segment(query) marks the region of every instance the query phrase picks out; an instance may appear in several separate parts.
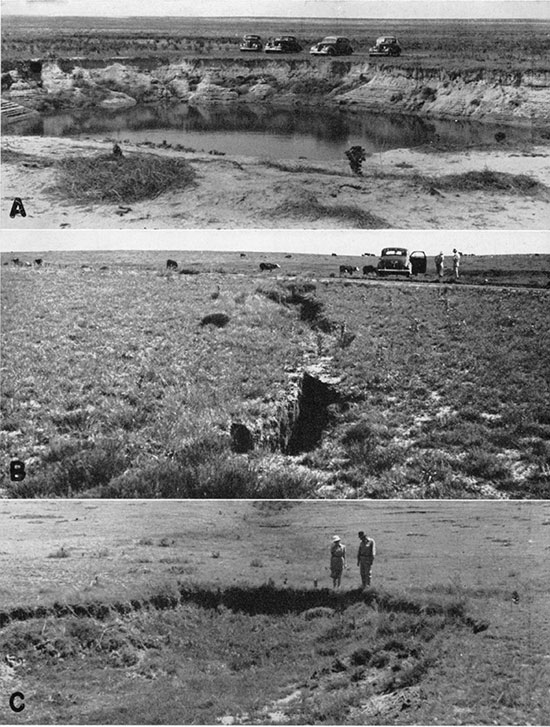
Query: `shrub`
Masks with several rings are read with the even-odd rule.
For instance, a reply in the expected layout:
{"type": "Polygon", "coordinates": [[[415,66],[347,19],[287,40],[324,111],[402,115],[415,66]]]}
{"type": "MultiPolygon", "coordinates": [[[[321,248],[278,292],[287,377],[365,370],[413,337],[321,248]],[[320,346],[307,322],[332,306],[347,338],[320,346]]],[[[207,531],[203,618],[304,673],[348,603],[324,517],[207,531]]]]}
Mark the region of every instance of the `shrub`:
{"type": "Polygon", "coordinates": [[[478,449],[476,449],[470,452],[463,465],[464,471],[468,474],[486,480],[502,480],[509,478],[509,469],[505,463],[497,455],[478,449]]]}
{"type": "Polygon", "coordinates": [[[219,328],[224,327],[230,322],[230,318],[227,314],[221,313],[212,313],[214,314],[209,314],[203,317],[200,324],[202,326],[211,325],[215,326],[219,328]]]}

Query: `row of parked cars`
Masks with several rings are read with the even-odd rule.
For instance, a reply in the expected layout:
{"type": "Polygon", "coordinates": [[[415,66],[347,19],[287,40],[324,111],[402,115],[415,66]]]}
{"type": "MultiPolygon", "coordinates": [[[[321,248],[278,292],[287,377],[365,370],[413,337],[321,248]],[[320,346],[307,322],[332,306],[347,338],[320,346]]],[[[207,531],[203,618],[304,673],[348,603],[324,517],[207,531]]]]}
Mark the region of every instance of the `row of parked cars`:
{"type": "MultiPolygon", "coordinates": [[[[259,52],[263,51],[267,53],[292,53],[301,52],[303,48],[295,36],[286,35],[269,39],[264,46],[260,36],[249,34],[244,36],[239,48],[243,52],[259,52]]],[[[354,51],[348,38],[338,36],[328,36],[311,47],[310,54],[315,55],[334,56],[351,55],[354,51]]],[[[376,44],[369,49],[369,56],[399,56],[402,51],[396,36],[383,36],[376,39],[376,44]]]]}

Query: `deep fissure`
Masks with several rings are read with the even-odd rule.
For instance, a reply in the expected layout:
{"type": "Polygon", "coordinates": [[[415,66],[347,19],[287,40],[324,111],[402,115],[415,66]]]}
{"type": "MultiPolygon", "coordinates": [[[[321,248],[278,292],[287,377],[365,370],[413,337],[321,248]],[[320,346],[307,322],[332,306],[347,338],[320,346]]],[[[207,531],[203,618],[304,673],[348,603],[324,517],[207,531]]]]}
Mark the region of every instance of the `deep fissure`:
{"type": "Polygon", "coordinates": [[[319,443],[329,420],[329,406],[340,401],[340,397],[333,387],[308,373],[304,373],[301,384],[296,405],[289,413],[290,422],[288,439],[282,448],[283,454],[294,455],[313,450],[319,443]]]}

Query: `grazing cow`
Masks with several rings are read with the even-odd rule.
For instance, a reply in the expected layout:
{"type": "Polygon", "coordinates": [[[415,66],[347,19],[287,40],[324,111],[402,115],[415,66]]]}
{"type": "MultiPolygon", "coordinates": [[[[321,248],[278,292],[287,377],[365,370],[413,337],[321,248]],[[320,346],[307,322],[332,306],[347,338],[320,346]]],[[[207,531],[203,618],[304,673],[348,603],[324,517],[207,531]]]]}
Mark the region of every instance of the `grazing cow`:
{"type": "Polygon", "coordinates": [[[376,273],[376,267],[372,265],[366,265],[362,267],[362,272],[364,276],[376,273]]]}
{"type": "Polygon", "coordinates": [[[169,259],[168,259],[166,263],[166,268],[169,270],[175,270],[178,268],[178,264],[177,261],[169,259]]]}
{"type": "Polygon", "coordinates": [[[260,263],[260,270],[263,271],[270,271],[275,269],[280,268],[280,265],[278,264],[267,262],[264,262],[260,263]]]}
{"type": "Polygon", "coordinates": [[[354,272],[359,272],[359,268],[355,266],[347,265],[340,265],[339,269],[340,275],[345,274],[353,275],[354,272]]]}
{"type": "Polygon", "coordinates": [[[19,266],[22,264],[19,258],[13,258],[11,261],[13,265],[18,266],[19,266]]]}
{"type": "Polygon", "coordinates": [[[246,253],[240,253],[240,256],[241,258],[245,258],[246,257],[246,253]]]}
{"type": "Polygon", "coordinates": [[[39,258],[34,260],[34,265],[38,267],[42,266],[43,260],[42,258],[39,258]]]}

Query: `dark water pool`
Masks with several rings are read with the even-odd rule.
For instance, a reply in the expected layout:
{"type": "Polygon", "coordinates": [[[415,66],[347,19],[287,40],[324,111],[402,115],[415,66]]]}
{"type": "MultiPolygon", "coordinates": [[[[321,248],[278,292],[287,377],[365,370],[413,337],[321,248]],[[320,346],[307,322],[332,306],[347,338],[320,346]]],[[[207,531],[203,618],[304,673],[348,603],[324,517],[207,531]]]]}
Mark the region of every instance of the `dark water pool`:
{"type": "Polygon", "coordinates": [[[14,134],[77,137],[101,135],[121,141],[141,142],[146,140],[159,143],[179,144],[199,150],[215,150],[234,155],[246,155],[282,159],[303,158],[326,161],[341,160],[345,149],[354,144],[362,144],[370,153],[396,148],[408,148],[431,143],[441,143],[463,148],[475,144],[496,143],[495,134],[500,131],[506,134],[506,141],[519,144],[534,141],[534,133],[529,129],[504,127],[461,121],[438,121],[409,116],[387,115],[305,107],[288,109],[244,106],[235,107],[217,106],[199,107],[180,104],[168,106],[139,106],[119,112],[87,111],[64,112],[48,116],[36,122],[13,129],[14,134]]]}

